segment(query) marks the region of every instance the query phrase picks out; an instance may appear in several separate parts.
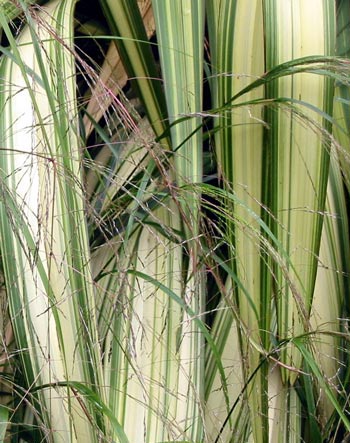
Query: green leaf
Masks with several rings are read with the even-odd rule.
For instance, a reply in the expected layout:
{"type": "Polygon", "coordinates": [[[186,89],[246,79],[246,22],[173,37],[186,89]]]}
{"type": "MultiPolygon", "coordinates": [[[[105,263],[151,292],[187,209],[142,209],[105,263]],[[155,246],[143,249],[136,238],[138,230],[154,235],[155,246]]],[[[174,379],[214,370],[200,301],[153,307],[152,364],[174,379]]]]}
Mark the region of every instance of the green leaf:
{"type": "Polygon", "coordinates": [[[7,428],[9,424],[9,410],[6,406],[2,405],[0,405],[0,442],[3,443],[5,439],[6,433],[7,428]]]}
{"type": "Polygon", "coordinates": [[[114,35],[122,37],[116,41],[118,50],[126,70],[132,79],[144,105],[150,122],[157,136],[162,134],[166,127],[166,107],[160,81],[158,79],[158,74],[151,49],[136,0],[99,0],[104,10],[110,26],[114,35]]]}

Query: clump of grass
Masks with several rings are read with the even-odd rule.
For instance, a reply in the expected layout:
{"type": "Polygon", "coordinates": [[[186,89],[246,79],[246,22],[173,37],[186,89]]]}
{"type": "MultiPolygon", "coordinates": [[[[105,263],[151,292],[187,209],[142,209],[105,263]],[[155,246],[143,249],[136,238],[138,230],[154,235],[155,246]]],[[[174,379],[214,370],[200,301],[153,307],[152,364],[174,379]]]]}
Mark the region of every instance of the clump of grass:
{"type": "MultiPolygon", "coordinates": [[[[348,377],[347,285],[349,249],[346,178],[348,60],[333,57],[337,28],[334,2],[292,2],[289,9],[276,0],[187,2],[100,0],[86,16],[73,0],[42,2],[4,2],[0,22],[4,34],[0,63],[0,191],[0,244],[5,293],[1,319],[3,396],[0,411],[0,440],[18,441],[151,442],[301,442],[337,441],[350,431],[347,409],[348,377]],[[208,97],[203,98],[203,81],[209,82],[208,97]],[[78,24],[80,36],[74,40],[74,18],[78,24]]],[[[347,12],[342,1],[338,5],[338,23],[344,23],[347,12]]]]}

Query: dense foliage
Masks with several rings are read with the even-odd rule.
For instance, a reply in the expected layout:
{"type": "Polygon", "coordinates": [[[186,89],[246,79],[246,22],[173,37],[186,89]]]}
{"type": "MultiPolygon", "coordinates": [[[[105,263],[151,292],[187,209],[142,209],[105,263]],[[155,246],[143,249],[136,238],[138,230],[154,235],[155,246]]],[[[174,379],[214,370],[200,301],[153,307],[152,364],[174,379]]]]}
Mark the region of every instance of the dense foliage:
{"type": "Polygon", "coordinates": [[[349,62],[350,4],[344,0],[48,0],[0,0],[0,245],[3,282],[0,329],[1,353],[0,441],[19,442],[221,443],[345,442],[350,434],[349,399],[349,217],[349,62]]]}

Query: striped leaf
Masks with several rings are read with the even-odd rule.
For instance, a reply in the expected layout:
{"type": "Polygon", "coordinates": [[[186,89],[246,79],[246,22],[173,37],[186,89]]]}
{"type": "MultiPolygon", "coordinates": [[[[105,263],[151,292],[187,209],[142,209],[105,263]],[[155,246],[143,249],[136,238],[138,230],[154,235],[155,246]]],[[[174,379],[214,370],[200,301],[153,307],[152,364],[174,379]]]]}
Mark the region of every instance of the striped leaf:
{"type": "Polygon", "coordinates": [[[80,186],[80,161],[74,77],[74,59],[72,55],[72,23],[75,1],[52,1],[35,17],[23,4],[28,24],[16,42],[3,21],[2,25],[11,43],[12,58],[3,58],[1,63],[2,83],[1,108],[3,117],[1,121],[1,190],[2,198],[0,211],[2,248],[10,310],[17,345],[21,355],[29,388],[36,387],[42,403],[42,413],[51,429],[57,430],[51,436],[54,441],[94,441],[94,432],[90,425],[90,419],[98,426],[103,426],[97,411],[90,409],[88,405],[83,408],[69,388],[53,387],[57,382],[82,381],[94,389],[100,385],[101,366],[99,362],[93,289],[89,267],[89,253],[84,215],[84,201],[80,186]]]}
{"type": "MultiPolygon", "coordinates": [[[[289,284],[277,270],[276,302],[277,306],[277,326],[279,339],[284,339],[308,331],[308,320],[313,297],[317,264],[317,257],[319,249],[328,177],[329,153],[327,143],[323,136],[322,129],[324,123],[322,115],[302,108],[303,117],[310,119],[314,129],[304,125],[296,112],[286,112],[282,110],[270,110],[266,117],[270,129],[266,136],[265,168],[268,173],[264,176],[265,202],[271,210],[275,220],[270,221],[273,229],[290,258],[290,264],[287,264],[289,284]]],[[[266,48],[266,68],[270,69],[289,60],[314,54],[329,55],[334,47],[334,3],[316,0],[305,3],[297,1],[290,2],[286,5],[274,0],[265,2],[264,14],[270,31],[267,35],[266,48]]],[[[287,97],[312,104],[315,108],[331,113],[332,109],[332,87],[326,78],[309,74],[301,74],[281,79],[266,86],[267,97],[287,97]]],[[[301,367],[297,353],[288,348],[283,357],[284,362],[291,367],[301,367]]],[[[296,372],[284,373],[284,378],[293,383],[296,377],[296,372]]],[[[302,109],[298,106],[295,111],[302,109]]]]}
{"type": "MultiPolygon", "coordinates": [[[[216,147],[224,182],[230,191],[232,188],[243,204],[231,208],[236,219],[244,218],[253,230],[259,228],[254,219],[250,217],[247,206],[259,216],[262,196],[261,182],[262,178],[261,174],[263,125],[260,106],[243,105],[246,102],[261,97],[262,89],[253,90],[236,102],[240,105],[232,111],[231,106],[225,106],[238,92],[251,83],[264,72],[263,18],[261,1],[248,2],[240,1],[210,1],[208,7],[208,19],[210,43],[212,54],[212,72],[211,85],[214,95],[214,107],[222,110],[215,121],[217,125],[216,147]],[[253,32],[247,33],[248,28],[253,32]]],[[[260,293],[260,266],[259,239],[255,234],[250,235],[244,230],[234,223],[228,224],[229,242],[235,245],[234,255],[239,258],[231,264],[245,290],[237,290],[236,294],[239,310],[240,319],[250,333],[240,338],[240,348],[241,358],[247,362],[242,364],[246,381],[259,364],[260,353],[250,345],[250,339],[260,344],[264,343],[261,331],[269,330],[269,306],[271,302],[268,297],[264,300],[264,295],[260,293]]],[[[248,402],[251,414],[254,437],[258,443],[263,437],[261,430],[267,417],[266,410],[266,399],[264,404],[264,394],[267,390],[264,374],[258,374],[251,382],[247,392],[256,392],[248,402]]],[[[232,323],[232,328],[237,328],[236,324],[232,323]]],[[[226,346],[231,346],[229,341],[226,346]]]]}

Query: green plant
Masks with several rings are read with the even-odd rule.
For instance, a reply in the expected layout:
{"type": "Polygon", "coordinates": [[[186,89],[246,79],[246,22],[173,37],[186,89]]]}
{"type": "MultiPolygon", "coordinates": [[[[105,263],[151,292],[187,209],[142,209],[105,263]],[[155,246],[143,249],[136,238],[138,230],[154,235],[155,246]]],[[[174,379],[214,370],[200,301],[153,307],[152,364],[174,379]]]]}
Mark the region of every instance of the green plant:
{"type": "Polygon", "coordinates": [[[0,250],[8,309],[4,306],[2,322],[4,400],[0,412],[2,441],[107,442],[301,442],[337,441],[350,432],[347,400],[349,385],[347,344],[349,235],[346,205],[348,197],[348,102],[349,74],[346,39],[348,30],[346,2],[326,0],[251,0],[151,0],[42,1],[1,1],[0,118],[0,250]]]}

